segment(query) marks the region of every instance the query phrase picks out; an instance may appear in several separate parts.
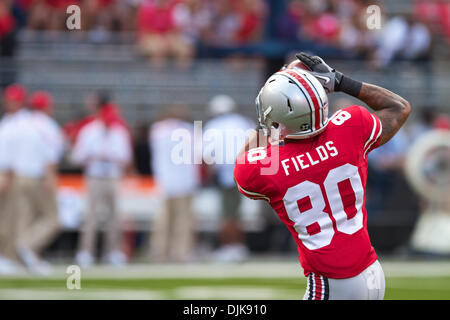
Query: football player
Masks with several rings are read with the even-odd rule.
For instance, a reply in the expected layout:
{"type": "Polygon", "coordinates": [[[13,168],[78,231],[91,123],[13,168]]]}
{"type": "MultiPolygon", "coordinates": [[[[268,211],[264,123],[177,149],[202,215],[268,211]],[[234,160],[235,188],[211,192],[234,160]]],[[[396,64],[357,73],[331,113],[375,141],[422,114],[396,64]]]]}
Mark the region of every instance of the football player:
{"type": "Polygon", "coordinates": [[[284,68],[270,77],[261,90],[256,100],[259,124],[265,133],[263,140],[256,130],[236,160],[234,174],[239,191],[249,198],[266,200],[292,234],[298,247],[299,259],[307,279],[307,287],[304,299],[324,300],[329,299],[383,299],[385,288],[384,274],[370,241],[367,229],[367,215],[365,207],[365,192],[367,177],[367,157],[369,152],[390,140],[405,122],[410,112],[410,105],[405,99],[384,88],[355,80],[327,65],[320,57],[301,53],[296,56],[306,68],[290,67],[284,68]],[[372,109],[372,113],[362,106],[354,105],[342,109],[329,118],[327,94],[338,91],[346,93],[364,102],[372,109]]]}

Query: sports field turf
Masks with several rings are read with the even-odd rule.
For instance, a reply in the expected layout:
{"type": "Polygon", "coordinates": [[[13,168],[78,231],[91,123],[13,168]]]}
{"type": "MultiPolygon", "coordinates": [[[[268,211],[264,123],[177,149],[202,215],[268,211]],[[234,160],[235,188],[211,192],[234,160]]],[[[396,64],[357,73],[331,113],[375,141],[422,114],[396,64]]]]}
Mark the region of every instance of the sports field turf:
{"type": "MultiPolygon", "coordinates": [[[[119,269],[99,266],[86,270],[82,270],[81,279],[81,290],[68,290],[66,284],[68,276],[65,272],[65,266],[59,266],[51,277],[35,277],[28,275],[0,277],[0,299],[158,299],[252,299],[301,299],[305,291],[306,281],[296,263],[288,262],[252,262],[242,264],[226,265],[210,264],[176,265],[134,265],[119,269]]],[[[406,300],[424,300],[429,299],[450,300],[450,262],[382,262],[386,277],[386,292],[385,299],[406,300]]]]}

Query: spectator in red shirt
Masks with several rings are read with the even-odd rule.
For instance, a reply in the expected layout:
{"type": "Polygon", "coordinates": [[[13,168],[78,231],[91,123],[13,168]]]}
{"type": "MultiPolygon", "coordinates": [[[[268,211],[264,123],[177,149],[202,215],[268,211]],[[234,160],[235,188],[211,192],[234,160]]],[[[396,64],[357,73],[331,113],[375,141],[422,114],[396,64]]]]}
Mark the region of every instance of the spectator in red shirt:
{"type": "MultiPolygon", "coordinates": [[[[11,8],[7,1],[0,1],[0,59],[4,57],[13,57],[14,55],[16,44],[16,30],[17,24],[11,12],[11,8]]],[[[15,80],[15,69],[5,69],[0,75],[0,87],[3,87],[14,82],[15,80]]]]}
{"type": "Polygon", "coordinates": [[[237,44],[246,44],[251,43],[260,39],[262,34],[263,19],[264,13],[264,8],[263,3],[259,0],[244,0],[238,2],[239,18],[239,26],[237,30],[235,36],[237,44]]]}
{"type": "Polygon", "coordinates": [[[62,30],[66,27],[65,23],[67,16],[66,10],[68,6],[73,5],[81,5],[81,0],[32,0],[30,1],[23,1],[22,5],[29,8],[28,28],[34,30],[62,30]]]}
{"type": "Polygon", "coordinates": [[[205,35],[204,40],[208,45],[216,47],[224,47],[245,45],[260,40],[262,33],[263,21],[266,11],[266,7],[263,1],[259,0],[218,0],[212,3],[211,8],[212,15],[211,24],[205,35]]]}
{"type": "Polygon", "coordinates": [[[446,37],[449,42],[450,40],[450,4],[446,1],[438,1],[440,17],[440,22],[442,34],[446,37]]]}
{"type": "Polygon", "coordinates": [[[176,0],[155,0],[153,1],[147,0],[139,7],[137,15],[137,23],[139,42],[139,47],[142,53],[150,58],[152,64],[159,67],[165,64],[166,60],[169,56],[173,56],[181,65],[186,65],[186,62],[189,62],[193,54],[193,48],[192,44],[183,38],[178,27],[175,17],[176,8],[180,1],[176,0]]]}
{"type": "Polygon", "coordinates": [[[340,23],[336,15],[333,11],[327,10],[321,11],[314,8],[308,8],[309,12],[305,15],[304,34],[307,38],[323,43],[332,44],[337,44],[338,37],[340,29],[340,23]]]}
{"type": "Polygon", "coordinates": [[[97,41],[103,39],[104,34],[110,31],[117,32],[129,31],[133,29],[135,22],[135,13],[133,9],[134,5],[131,1],[115,0],[84,0],[82,10],[84,14],[84,19],[82,19],[83,29],[86,30],[94,31],[90,38],[97,41]]]}
{"type": "Polygon", "coordinates": [[[15,22],[14,18],[11,13],[10,10],[9,6],[4,2],[0,2],[0,39],[2,39],[6,36],[14,31],[15,27],[15,22]]]}
{"type": "Polygon", "coordinates": [[[432,31],[432,32],[446,37],[449,42],[450,40],[450,3],[447,1],[438,0],[434,1],[417,0],[414,5],[414,10],[415,18],[426,24],[432,31]]]}

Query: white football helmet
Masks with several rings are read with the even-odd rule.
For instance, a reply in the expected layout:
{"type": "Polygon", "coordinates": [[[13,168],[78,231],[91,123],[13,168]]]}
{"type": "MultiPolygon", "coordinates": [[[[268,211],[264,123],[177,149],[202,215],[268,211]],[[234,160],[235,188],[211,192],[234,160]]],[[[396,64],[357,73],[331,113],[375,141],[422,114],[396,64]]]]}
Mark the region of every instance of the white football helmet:
{"type": "Polygon", "coordinates": [[[256,99],[256,105],[259,124],[269,135],[274,128],[278,131],[280,140],[285,138],[294,139],[302,139],[310,137],[319,133],[324,130],[328,123],[328,98],[324,89],[320,82],[312,75],[308,71],[298,68],[284,69],[274,74],[268,79],[258,95],[256,99]]]}

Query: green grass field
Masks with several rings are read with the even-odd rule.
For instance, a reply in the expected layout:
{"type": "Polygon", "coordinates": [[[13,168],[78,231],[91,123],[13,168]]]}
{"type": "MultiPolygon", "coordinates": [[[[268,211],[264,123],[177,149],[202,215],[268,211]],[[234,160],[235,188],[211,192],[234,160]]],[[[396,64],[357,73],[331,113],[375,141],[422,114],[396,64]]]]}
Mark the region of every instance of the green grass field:
{"type": "MultiPolygon", "coordinates": [[[[68,276],[65,272],[65,266],[59,266],[51,277],[35,277],[28,275],[0,277],[0,299],[157,299],[247,299],[255,300],[262,299],[301,299],[305,291],[306,281],[296,263],[288,262],[253,262],[244,264],[228,265],[207,264],[181,265],[133,265],[120,269],[98,266],[81,272],[81,290],[68,290],[66,284],[68,276]]],[[[386,292],[385,299],[404,300],[450,300],[450,262],[382,262],[386,277],[386,292]]]]}

